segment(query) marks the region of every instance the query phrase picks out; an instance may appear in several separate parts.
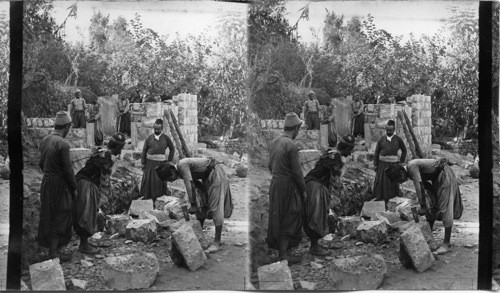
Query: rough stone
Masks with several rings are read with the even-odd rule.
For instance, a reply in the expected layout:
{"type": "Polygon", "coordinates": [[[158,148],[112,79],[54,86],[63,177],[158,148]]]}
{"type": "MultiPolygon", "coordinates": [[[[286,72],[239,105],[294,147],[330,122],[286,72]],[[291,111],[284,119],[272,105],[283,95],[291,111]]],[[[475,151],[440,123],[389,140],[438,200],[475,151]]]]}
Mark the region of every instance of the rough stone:
{"type": "Polygon", "coordinates": [[[75,289],[86,290],[87,285],[87,281],[83,280],[75,279],[71,279],[71,282],[73,286],[75,289]]]}
{"type": "Polygon", "coordinates": [[[60,290],[66,290],[66,288],[63,271],[58,258],[53,259],[39,263],[34,264],[29,267],[30,274],[31,280],[31,286],[33,290],[53,291],[60,290]]]}
{"type": "Polygon", "coordinates": [[[401,219],[405,221],[409,221],[413,219],[413,215],[412,208],[415,207],[417,208],[417,212],[418,211],[420,207],[419,204],[413,203],[411,200],[410,202],[406,202],[401,204],[397,207],[396,208],[396,213],[397,211],[400,215],[401,219]]]}
{"type": "Polygon", "coordinates": [[[388,211],[392,212],[396,212],[396,208],[400,205],[407,202],[410,202],[410,199],[405,198],[401,197],[394,197],[388,201],[387,207],[388,211]]]}
{"type": "Polygon", "coordinates": [[[127,226],[132,220],[129,215],[123,214],[119,214],[121,215],[111,215],[107,216],[106,226],[106,230],[108,234],[112,235],[118,233],[120,237],[126,234],[126,228],[127,226]]]}
{"type": "Polygon", "coordinates": [[[259,290],[294,290],[293,282],[290,269],[288,266],[288,263],[285,259],[284,261],[278,262],[263,266],[259,267],[257,271],[259,282],[259,290]]]}
{"type": "Polygon", "coordinates": [[[156,200],[154,204],[154,208],[158,210],[164,210],[164,206],[169,202],[176,199],[178,199],[172,196],[163,195],[165,196],[163,196],[156,198],[156,200]]]}
{"type": "Polygon", "coordinates": [[[378,212],[384,212],[385,210],[385,202],[383,201],[368,201],[364,202],[363,207],[361,211],[361,216],[364,217],[371,218],[373,214],[377,213],[378,212]]]}
{"type": "Polygon", "coordinates": [[[357,239],[366,243],[380,244],[387,240],[387,227],[384,221],[365,221],[360,224],[357,229],[357,239]]]}
{"type": "Polygon", "coordinates": [[[149,243],[153,241],[157,236],[156,227],[155,221],[151,219],[146,219],[142,220],[134,220],[129,223],[126,227],[126,238],[135,241],[140,241],[144,243],[149,243]]]}
{"type": "Polygon", "coordinates": [[[434,258],[430,249],[421,230],[416,226],[410,226],[400,237],[400,241],[405,251],[410,257],[412,261],[414,267],[417,272],[423,272],[432,266],[434,258]]]}
{"type": "Polygon", "coordinates": [[[187,266],[189,270],[194,271],[204,265],[207,260],[206,256],[200,243],[197,238],[195,233],[191,225],[183,225],[173,233],[172,232],[173,243],[178,251],[181,253],[187,266]]]}
{"type": "Polygon", "coordinates": [[[321,151],[313,149],[308,149],[304,150],[300,150],[299,153],[299,160],[301,165],[302,171],[304,176],[306,176],[308,172],[312,170],[317,162],[321,156],[321,151]]]}
{"type": "Polygon", "coordinates": [[[316,284],[312,282],[305,281],[301,281],[299,282],[300,284],[302,289],[310,290],[314,290],[316,286],[316,284]]]}
{"type": "Polygon", "coordinates": [[[371,216],[370,221],[381,221],[385,223],[387,225],[385,226],[390,226],[391,224],[387,218],[381,215],[381,213],[377,212],[371,216]]]}
{"type": "Polygon", "coordinates": [[[87,148],[71,148],[69,152],[70,154],[70,161],[71,159],[73,169],[75,174],[83,168],[90,157],[92,153],[92,150],[87,148]]]}
{"type": "Polygon", "coordinates": [[[338,232],[339,236],[344,236],[349,235],[352,237],[356,237],[357,233],[357,229],[361,222],[361,218],[356,216],[351,216],[347,217],[339,217],[338,220],[338,232]]]}
{"type": "Polygon", "coordinates": [[[415,226],[419,228],[421,231],[431,251],[435,251],[439,248],[439,244],[437,242],[434,237],[429,223],[423,221],[416,223],[412,220],[413,221],[408,222],[400,227],[399,226],[399,231],[401,234],[405,232],[411,227],[415,226]]]}
{"type": "Polygon", "coordinates": [[[372,221],[375,220],[379,220],[377,217],[377,215],[379,215],[387,219],[390,225],[391,225],[400,221],[401,221],[401,219],[399,213],[387,211],[383,212],[378,212],[373,215],[371,219],[372,221]]]}
{"type": "Polygon", "coordinates": [[[329,276],[336,285],[332,290],[374,290],[379,288],[382,284],[387,274],[387,269],[385,259],[380,255],[377,254],[373,255],[367,255],[344,258],[333,259],[335,266],[329,273],[329,276]]]}
{"type": "Polygon", "coordinates": [[[173,219],[183,219],[184,216],[182,210],[182,206],[181,208],[180,200],[177,198],[175,198],[164,205],[164,211],[169,213],[169,217],[173,219]]]}
{"type": "Polygon", "coordinates": [[[111,289],[118,290],[141,289],[146,289],[151,287],[154,283],[159,273],[159,262],[156,256],[152,253],[136,253],[125,255],[105,258],[103,261],[102,276],[105,281],[106,286],[111,289]]]}
{"type": "Polygon", "coordinates": [[[139,217],[139,219],[151,219],[155,221],[155,223],[159,224],[162,222],[164,222],[170,219],[169,217],[169,213],[161,210],[153,210],[149,211],[141,211],[139,217]]]}
{"type": "Polygon", "coordinates": [[[237,176],[242,178],[246,178],[248,174],[248,167],[246,165],[242,164],[238,164],[235,166],[236,174],[237,176]]]}
{"type": "Polygon", "coordinates": [[[140,212],[143,211],[150,211],[154,209],[153,204],[153,200],[151,199],[147,199],[149,200],[133,200],[129,209],[129,215],[135,216],[139,216],[140,212]]]}
{"type": "Polygon", "coordinates": [[[9,164],[0,164],[0,178],[7,180],[11,179],[10,178],[10,171],[9,164]]]}
{"type": "Polygon", "coordinates": [[[202,227],[199,221],[195,220],[195,221],[192,220],[188,222],[193,229],[194,232],[203,250],[207,250],[210,245],[210,242],[205,238],[202,227]]]}

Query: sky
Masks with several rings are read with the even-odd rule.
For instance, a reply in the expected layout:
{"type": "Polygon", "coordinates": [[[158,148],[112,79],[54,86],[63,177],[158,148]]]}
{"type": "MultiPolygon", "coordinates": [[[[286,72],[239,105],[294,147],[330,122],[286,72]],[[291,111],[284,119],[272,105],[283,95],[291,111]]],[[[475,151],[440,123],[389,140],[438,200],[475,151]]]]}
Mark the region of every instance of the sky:
{"type": "Polygon", "coordinates": [[[216,36],[217,32],[217,26],[220,22],[221,17],[231,14],[243,20],[246,20],[247,5],[240,3],[228,3],[209,1],[147,1],[139,2],[131,1],[127,2],[105,1],[54,1],[54,11],[53,15],[58,24],[63,22],[69,11],[67,10],[73,3],[78,3],[77,19],[69,18],[66,24],[66,40],[73,43],[81,40],[88,41],[88,28],[90,24],[90,19],[95,11],[100,11],[105,14],[109,14],[111,22],[119,16],[123,16],[125,19],[130,20],[134,18],[136,13],[140,14],[143,27],[150,28],[161,35],[168,35],[172,40],[177,32],[181,36],[187,36],[188,34],[197,35],[204,33],[210,36],[216,36]]]}
{"type": "MultiPolygon", "coordinates": [[[[374,18],[374,22],[377,28],[384,29],[394,36],[399,35],[403,36],[402,41],[407,41],[411,32],[417,37],[421,36],[422,34],[431,35],[438,32],[450,15],[447,8],[453,6],[474,9],[478,18],[478,1],[318,1],[309,3],[309,20],[301,19],[298,28],[298,33],[302,41],[307,42],[315,41],[311,29],[316,30],[321,38],[324,21],[327,13],[326,10],[335,12],[336,15],[344,15],[344,21],[348,20],[355,16],[365,18],[370,13],[374,18]]],[[[306,5],[310,1],[289,1],[285,6],[288,12],[287,18],[292,25],[296,23],[301,14],[300,9],[306,5]]]]}

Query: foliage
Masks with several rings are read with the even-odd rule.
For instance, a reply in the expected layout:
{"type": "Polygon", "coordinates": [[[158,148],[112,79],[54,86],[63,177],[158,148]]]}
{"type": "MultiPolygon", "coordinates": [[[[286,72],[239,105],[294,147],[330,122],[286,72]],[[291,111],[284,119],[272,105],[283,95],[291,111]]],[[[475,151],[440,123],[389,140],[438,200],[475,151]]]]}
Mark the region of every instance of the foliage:
{"type": "Polygon", "coordinates": [[[9,70],[9,59],[10,55],[9,44],[10,37],[9,36],[9,24],[7,15],[0,13],[0,112],[4,118],[5,117],[7,109],[8,92],[9,70]]]}

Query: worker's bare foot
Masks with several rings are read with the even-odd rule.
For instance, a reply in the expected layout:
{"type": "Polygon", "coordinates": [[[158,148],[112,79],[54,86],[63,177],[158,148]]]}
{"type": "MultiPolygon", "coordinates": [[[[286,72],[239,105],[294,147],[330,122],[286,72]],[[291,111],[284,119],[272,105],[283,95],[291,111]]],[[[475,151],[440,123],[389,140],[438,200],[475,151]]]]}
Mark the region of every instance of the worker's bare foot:
{"type": "Polygon", "coordinates": [[[325,250],[318,245],[318,246],[311,247],[310,250],[309,250],[312,255],[321,256],[326,256],[330,255],[330,252],[326,250],[325,250]]]}
{"type": "Polygon", "coordinates": [[[79,250],[81,253],[88,254],[97,254],[99,253],[99,249],[95,248],[90,245],[86,244],[88,245],[81,245],[79,246],[79,250]]]}
{"type": "Polygon", "coordinates": [[[207,250],[209,251],[207,252],[213,253],[217,252],[221,250],[221,244],[219,243],[214,242],[207,250]]]}
{"type": "Polygon", "coordinates": [[[449,244],[445,244],[443,243],[436,251],[438,255],[442,255],[447,253],[450,252],[451,252],[451,245],[449,244]]]}

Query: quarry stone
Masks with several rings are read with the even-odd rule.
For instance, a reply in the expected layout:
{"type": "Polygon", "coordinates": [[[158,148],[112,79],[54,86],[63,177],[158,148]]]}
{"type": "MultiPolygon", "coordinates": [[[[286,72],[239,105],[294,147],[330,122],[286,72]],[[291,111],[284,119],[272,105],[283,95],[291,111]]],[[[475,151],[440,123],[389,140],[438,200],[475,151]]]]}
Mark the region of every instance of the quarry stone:
{"type": "Polygon", "coordinates": [[[140,241],[144,243],[150,243],[155,239],[157,235],[156,228],[156,222],[152,219],[145,219],[143,220],[134,220],[129,223],[126,227],[126,235],[127,239],[135,241],[140,241]]]}
{"type": "Polygon", "coordinates": [[[344,236],[349,235],[352,237],[356,237],[357,235],[357,229],[361,222],[361,218],[356,216],[349,216],[347,217],[339,217],[338,220],[338,228],[337,226],[339,236],[344,236]]]}
{"type": "Polygon", "coordinates": [[[186,224],[177,229],[173,234],[172,232],[173,243],[178,251],[181,253],[184,259],[185,263],[189,270],[194,271],[201,267],[206,263],[207,259],[202,247],[196,236],[195,232],[191,226],[186,224]]]}
{"type": "Polygon", "coordinates": [[[351,257],[344,257],[332,260],[335,266],[329,273],[329,276],[336,285],[332,290],[374,290],[379,288],[382,284],[387,274],[387,268],[385,260],[381,255],[376,254],[374,255],[366,255],[351,257]]]}
{"type": "Polygon", "coordinates": [[[31,282],[31,286],[32,290],[55,291],[62,290],[66,290],[66,288],[63,271],[58,258],[53,259],[49,260],[43,262],[34,264],[29,267],[31,282]]]}
{"type": "Polygon", "coordinates": [[[278,262],[263,266],[259,267],[257,271],[259,282],[259,290],[294,290],[293,282],[291,272],[288,263],[285,259],[284,261],[278,262]]]}
{"type": "Polygon", "coordinates": [[[368,201],[364,202],[363,207],[361,211],[361,216],[364,217],[371,218],[373,214],[377,213],[378,212],[384,212],[385,210],[385,202],[383,201],[368,201]]]}
{"type": "Polygon", "coordinates": [[[423,272],[432,266],[434,262],[434,258],[421,230],[416,226],[411,226],[400,236],[400,240],[404,250],[410,257],[412,261],[413,266],[417,272],[423,272]]]}
{"type": "Polygon", "coordinates": [[[106,286],[111,289],[116,290],[145,289],[150,288],[154,283],[159,273],[159,262],[155,254],[151,253],[133,253],[135,254],[130,254],[112,257],[108,257],[103,260],[102,276],[105,281],[106,286]]]}
{"type": "Polygon", "coordinates": [[[126,234],[126,228],[127,226],[132,220],[129,215],[124,214],[120,214],[118,215],[111,215],[107,216],[106,225],[106,230],[108,234],[113,235],[118,233],[120,237],[126,234]]]}
{"type": "Polygon", "coordinates": [[[387,240],[387,227],[384,221],[365,221],[360,224],[357,229],[357,239],[366,243],[380,244],[387,240]]]}
{"type": "Polygon", "coordinates": [[[154,209],[153,205],[153,201],[152,199],[149,199],[145,200],[133,200],[129,209],[129,215],[136,216],[138,217],[141,211],[150,211],[154,209]]]}

